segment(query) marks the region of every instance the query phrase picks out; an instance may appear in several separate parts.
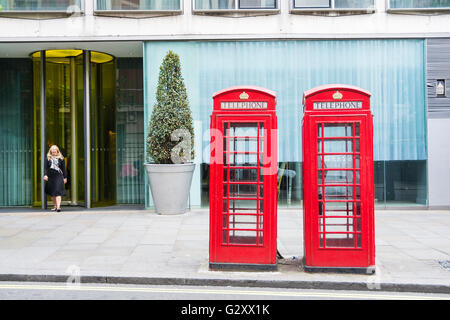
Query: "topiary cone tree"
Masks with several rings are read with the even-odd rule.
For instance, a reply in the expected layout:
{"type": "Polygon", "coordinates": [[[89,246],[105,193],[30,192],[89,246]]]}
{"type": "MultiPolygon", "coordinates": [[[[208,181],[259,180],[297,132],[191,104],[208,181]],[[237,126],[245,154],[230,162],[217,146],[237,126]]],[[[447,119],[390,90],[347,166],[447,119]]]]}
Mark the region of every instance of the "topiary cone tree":
{"type": "Polygon", "coordinates": [[[183,78],[182,76],[179,56],[170,50],[166,55],[160,67],[159,77],[156,98],[157,102],[152,111],[151,118],[149,122],[148,134],[146,142],[147,154],[147,162],[152,162],[156,164],[162,164],[183,163],[190,162],[194,155],[193,149],[194,137],[193,122],[183,78]]]}

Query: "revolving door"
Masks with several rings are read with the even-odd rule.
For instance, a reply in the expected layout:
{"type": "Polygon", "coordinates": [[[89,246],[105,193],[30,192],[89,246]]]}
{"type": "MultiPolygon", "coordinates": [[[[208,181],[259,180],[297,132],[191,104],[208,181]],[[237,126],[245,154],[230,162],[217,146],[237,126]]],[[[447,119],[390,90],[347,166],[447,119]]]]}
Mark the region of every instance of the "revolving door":
{"type": "Polygon", "coordinates": [[[51,145],[57,145],[63,154],[68,175],[68,181],[66,185],[66,195],[63,199],[62,205],[89,207],[115,204],[116,198],[116,159],[115,78],[116,67],[114,57],[104,53],[82,50],[47,50],[32,53],[33,67],[33,120],[34,125],[33,158],[33,205],[45,208],[49,199],[45,195],[42,181],[43,169],[43,162],[51,145]]]}

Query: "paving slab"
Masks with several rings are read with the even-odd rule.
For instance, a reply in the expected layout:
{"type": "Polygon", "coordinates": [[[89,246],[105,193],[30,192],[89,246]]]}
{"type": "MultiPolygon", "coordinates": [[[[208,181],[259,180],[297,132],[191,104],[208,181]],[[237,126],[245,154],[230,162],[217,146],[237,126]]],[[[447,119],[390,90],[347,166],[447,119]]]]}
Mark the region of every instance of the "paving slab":
{"type": "Polygon", "coordinates": [[[375,217],[376,251],[376,271],[375,275],[326,273],[308,273],[303,270],[303,224],[302,209],[278,209],[278,233],[277,246],[282,258],[278,260],[278,270],[269,272],[210,271],[208,267],[209,243],[209,210],[193,210],[182,215],[164,216],[146,210],[130,208],[122,209],[72,209],[57,213],[27,208],[20,210],[0,209],[0,281],[67,281],[75,270],[80,276],[80,281],[85,282],[152,284],[256,286],[295,288],[407,291],[450,293],[450,269],[445,267],[445,261],[450,261],[450,211],[416,210],[376,210],[375,217]]]}

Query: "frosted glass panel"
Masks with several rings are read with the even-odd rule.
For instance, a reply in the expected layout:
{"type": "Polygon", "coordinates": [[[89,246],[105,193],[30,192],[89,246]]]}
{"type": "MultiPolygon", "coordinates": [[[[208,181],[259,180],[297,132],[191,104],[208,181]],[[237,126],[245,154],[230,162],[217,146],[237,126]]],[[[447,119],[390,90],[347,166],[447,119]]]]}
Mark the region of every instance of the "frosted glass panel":
{"type": "Polygon", "coordinates": [[[180,55],[188,96],[195,120],[202,122],[202,152],[196,154],[204,164],[209,162],[209,154],[206,148],[209,144],[209,136],[210,116],[212,112],[212,95],[217,91],[236,85],[254,85],[267,88],[277,92],[278,139],[278,158],[280,162],[300,162],[302,158],[301,126],[302,112],[302,95],[304,91],[323,84],[341,83],[358,86],[371,92],[371,104],[374,117],[374,160],[426,160],[424,53],[424,40],[410,40],[374,40],[248,41],[148,42],[144,43],[144,52],[145,110],[147,119],[155,102],[155,95],[158,77],[159,65],[168,50],[173,50],[180,55]]]}

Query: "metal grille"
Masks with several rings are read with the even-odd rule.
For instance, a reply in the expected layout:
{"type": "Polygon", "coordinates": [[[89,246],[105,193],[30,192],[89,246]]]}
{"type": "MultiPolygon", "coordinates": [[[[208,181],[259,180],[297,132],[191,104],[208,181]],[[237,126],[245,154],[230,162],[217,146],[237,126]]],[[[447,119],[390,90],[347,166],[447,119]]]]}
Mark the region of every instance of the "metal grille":
{"type": "Polygon", "coordinates": [[[222,243],[229,245],[244,245],[263,246],[263,177],[262,173],[263,167],[264,147],[264,124],[259,122],[243,123],[224,122],[224,148],[223,193],[222,228],[222,243]]]}
{"type": "Polygon", "coordinates": [[[360,173],[361,169],[360,160],[360,122],[334,123],[318,123],[317,137],[318,153],[318,195],[319,247],[324,248],[361,248],[361,188],[360,173]]]}

